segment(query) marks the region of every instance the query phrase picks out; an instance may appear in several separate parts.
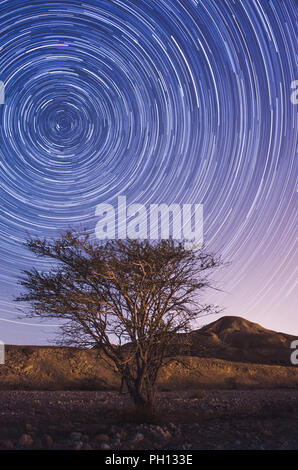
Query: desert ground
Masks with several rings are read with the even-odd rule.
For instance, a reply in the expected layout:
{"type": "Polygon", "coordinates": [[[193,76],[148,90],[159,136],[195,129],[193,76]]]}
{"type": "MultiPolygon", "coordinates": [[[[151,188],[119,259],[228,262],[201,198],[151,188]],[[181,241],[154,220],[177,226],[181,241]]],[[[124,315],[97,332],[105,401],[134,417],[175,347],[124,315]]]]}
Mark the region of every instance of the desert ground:
{"type": "Polygon", "coordinates": [[[126,395],[121,395],[117,392],[43,391],[1,391],[0,396],[0,449],[49,449],[102,450],[177,449],[181,450],[210,449],[216,450],[225,449],[281,449],[285,450],[298,449],[298,390],[191,390],[178,392],[160,392],[158,399],[158,412],[155,418],[145,419],[129,408],[130,404],[126,395]]]}
{"type": "Polygon", "coordinates": [[[129,450],[195,450],[298,449],[298,367],[291,365],[290,358],[292,336],[272,331],[238,317],[225,317],[191,333],[189,337],[179,336],[175,347],[170,351],[158,378],[158,394],[157,409],[154,416],[147,416],[134,409],[128,395],[119,393],[120,381],[113,366],[106,361],[98,350],[43,346],[6,346],[5,364],[0,365],[0,449],[13,450],[18,449],[129,450]]]}

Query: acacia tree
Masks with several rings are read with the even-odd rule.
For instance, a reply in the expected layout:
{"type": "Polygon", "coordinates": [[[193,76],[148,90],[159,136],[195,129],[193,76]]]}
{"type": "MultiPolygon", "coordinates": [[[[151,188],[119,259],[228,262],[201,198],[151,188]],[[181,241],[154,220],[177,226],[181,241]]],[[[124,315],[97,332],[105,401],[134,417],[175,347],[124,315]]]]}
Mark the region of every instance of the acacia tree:
{"type": "Polygon", "coordinates": [[[34,269],[24,271],[19,283],[25,288],[23,294],[15,300],[30,302],[32,309],[26,315],[47,318],[62,319],[62,343],[87,347],[95,346],[101,349],[105,357],[114,364],[136,405],[153,408],[155,403],[157,375],[163,363],[167,349],[180,332],[188,332],[193,321],[202,315],[216,312],[216,306],[200,304],[199,298],[202,291],[211,286],[209,273],[215,268],[222,264],[219,258],[202,250],[185,250],[183,243],[167,240],[162,240],[152,243],[147,240],[111,240],[104,243],[91,240],[88,235],[81,235],[74,231],[68,231],[55,240],[30,239],[25,243],[33,253],[40,257],[48,257],[58,262],[47,273],[34,269]]]}

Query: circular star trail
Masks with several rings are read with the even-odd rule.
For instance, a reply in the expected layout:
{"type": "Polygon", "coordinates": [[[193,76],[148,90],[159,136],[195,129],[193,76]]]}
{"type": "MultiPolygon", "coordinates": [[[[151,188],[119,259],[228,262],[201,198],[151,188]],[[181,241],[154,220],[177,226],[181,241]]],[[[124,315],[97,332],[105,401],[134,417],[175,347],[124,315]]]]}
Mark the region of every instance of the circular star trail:
{"type": "Polygon", "coordinates": [[[5,85],[5,104],[0,106],[0,294],[1,328],[6,336],[20,342],[44,342],[44,334],[39,328],[12,324],[15,308],[12,301],[19,271],[37,263],[22,245],[27,235],[51,236],[70,226],[86,227],[93,234],[96,225],[95,206],[101,202],[114,202],[118,195],[125,195],[129,202],[150,203],[204,203],[204,239],[210,248],[220,251],[232,264],[219,280],[226,294],[219,294],[217,300],[225,306],[230,314],[246,316],[252,320],[293,331],[294,326],[293,259],[295,215],[294,209],[297,138],[297,106],[291,102],[291,83],[297,78],[295,22],[295,1],[265,0],[222,1],[176,0],[108,0],[51,2],[9,0],[0,2],[0,79],[5,85]]]}

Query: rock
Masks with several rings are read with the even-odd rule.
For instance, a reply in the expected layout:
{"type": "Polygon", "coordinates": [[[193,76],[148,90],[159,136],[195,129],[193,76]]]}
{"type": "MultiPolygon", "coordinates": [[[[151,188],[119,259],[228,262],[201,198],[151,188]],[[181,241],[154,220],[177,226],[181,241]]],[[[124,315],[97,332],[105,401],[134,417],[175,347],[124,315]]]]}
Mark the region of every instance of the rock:
{"type": "Polygon", "coordinates": [[[0,449],[5,450],[10,450],[14,448],[13,442],[7,439],[3,439],[5,440],[0,440],[0,449]]]}
{"type": "Polygon", "coordinates": [[[26,431],[29,432],[29,433],[34,431],[34,430],[33,426],[29,423],[28,422],[25,426],[26,431]]]}
{"type": "Polygon", "coordinates": [[[137,432],[139,433],[136,433],[132,440],[133,443],[140,442],[138,441],[144,440],[144,434],[137,432]]]}
{"type": "Polygon", "coordinates": [[[165,430],[159,426],[157,426],[153,432],[156,438],[159,439],[168,440],[172,437],[171,433],[167,430],[165,430]]]}
{"type": "Polygon", "coordinates": [[[75,441],[74,450],[81,450],[83,447],[84,443],[81,441],[75,441]]]}
{"type": "Polygon", "coordinates": [[[98,442],[108,442],[110,441],[110,437],[106,434],[100,434],[96,435],[94,440],[98,442]]]}
{"type": "Polygon", "coordinates": [[[47,435],[44,435],[43,439],[44,443],[47,448],[51,448],[53,446],[54,442],[52,438],[49,434],[45,434],[47,435]]]}
{"type": "Polygon", "coordinates": [[[108,444],[104,443],[102,443],[100,447],[101,447],[102,450],[110,450],[111,448],[108,444]]]}
{"type": "Polygon", "coordinates": [[[172,437],[171,433],[167,430],[165,430],[163,434],[164,439],[168,440],[172,438],[172,437]]]}
{"type": "Polygon", "coordinates": [[[28,447],[32,446],[33,442],[33,439],[31,435],[27,434],[23,434],[20,438],[18,442],[18,445],[21,447],[28,447]]]}

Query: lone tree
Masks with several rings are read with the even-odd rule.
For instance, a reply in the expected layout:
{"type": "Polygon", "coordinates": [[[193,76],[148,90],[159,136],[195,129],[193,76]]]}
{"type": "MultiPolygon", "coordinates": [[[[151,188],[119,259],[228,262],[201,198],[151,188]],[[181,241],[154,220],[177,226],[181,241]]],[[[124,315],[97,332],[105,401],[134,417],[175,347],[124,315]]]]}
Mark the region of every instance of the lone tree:
{"type": "Polygon", "coordinates": [[[222,264],[219,258],[202,250],[185,250],[183,243],[170,240],[162,240],[152,243],[147,240],[113,240],[104,242],[92,241],[88,235],[81,235],[74,231],[68,231],[55,240],[37,239],[30,239],[25,243],[33,253],[40,257],[49,257],[59,262],[49,272],[41,272],[34,268],[23,272],[20,283],[26,290],[16,301],[30,301],[32,309],[27,315],[31,317],[36,315],[45,318],[63,319],[62,327],[62,339],[64,344],[88,347],[95,346],[101,349],[105,357],[113,363],[135,404],[147,408],[154,408],[157,377],[169,346],[177,338],[176,333],[189,331],[193,321],[202,315],[215,313],[216,309],[213,305],[204,305],[199,302],[199,294],[206,288],[211,286],[209,272],[222,264]]]}

